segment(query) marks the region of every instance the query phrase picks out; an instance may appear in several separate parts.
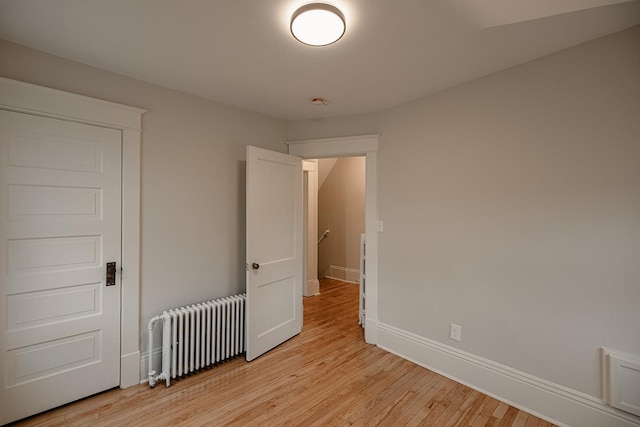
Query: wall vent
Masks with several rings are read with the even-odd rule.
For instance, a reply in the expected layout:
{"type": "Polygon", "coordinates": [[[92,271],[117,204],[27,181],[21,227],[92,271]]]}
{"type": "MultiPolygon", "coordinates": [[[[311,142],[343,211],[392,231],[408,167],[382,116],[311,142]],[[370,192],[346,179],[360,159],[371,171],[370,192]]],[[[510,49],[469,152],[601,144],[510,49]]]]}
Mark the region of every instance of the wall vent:
{"type": "Polygon", "coordinates": [[[601,356],[603,399],[606,403],[615,408],[640,416],[640,357],[612,350],[605,348],[601,348],[601,356]]]}

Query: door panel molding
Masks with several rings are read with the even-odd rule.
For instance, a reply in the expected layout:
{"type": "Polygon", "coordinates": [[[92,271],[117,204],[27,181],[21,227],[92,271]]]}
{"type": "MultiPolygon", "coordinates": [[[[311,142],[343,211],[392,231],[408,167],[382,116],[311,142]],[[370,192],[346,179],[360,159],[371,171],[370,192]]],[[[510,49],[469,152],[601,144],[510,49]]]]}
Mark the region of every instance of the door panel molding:
{"type": "Polygon", "coordinates": [[[299,333],[302,327],[303,236],[302,201],[302,160],[296,157],[255,147],[247,146],[246,240],[247,271],[246,278],[247,303],[246,308],[246,360],[250,361],[299,333]]]}
{"type": "Polygon", "coordinates": [[[146,110],[128,106],[0,77],[0,109],[116,129],[122,131],[122,224],[121,331],[121,348],[120,387],[125,388],[138,384],[140,380],[139,320],[140,266],[140,160],[142,116],[146,110]]]}

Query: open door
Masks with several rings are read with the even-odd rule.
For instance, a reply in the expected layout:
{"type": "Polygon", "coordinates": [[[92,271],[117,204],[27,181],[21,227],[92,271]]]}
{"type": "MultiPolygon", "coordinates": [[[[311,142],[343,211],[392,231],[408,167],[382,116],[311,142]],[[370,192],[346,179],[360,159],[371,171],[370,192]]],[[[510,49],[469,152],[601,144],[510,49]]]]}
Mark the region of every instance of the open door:
{"type": "Polygon", "coordinates": [[[247,345],[246,358],[249,362],[299,333],[302,327],[303,236],[302,160],[297,157],[249,146],[247,150],[246,239],[247,275],[246,283],[247,303],[246,325],[247,331],[247,345]]]}

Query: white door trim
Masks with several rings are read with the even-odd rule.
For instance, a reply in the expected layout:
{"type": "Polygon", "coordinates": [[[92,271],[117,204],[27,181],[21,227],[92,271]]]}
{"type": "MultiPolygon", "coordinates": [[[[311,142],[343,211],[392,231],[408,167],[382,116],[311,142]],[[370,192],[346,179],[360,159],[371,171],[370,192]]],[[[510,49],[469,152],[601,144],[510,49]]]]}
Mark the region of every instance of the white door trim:
{"type": "Polygon", "coordinates": [[[122,130],[122,235],[121,324],[121,352],[120,387],[125,388],[138,384],[140,380],[139,321],[140,255],[140,170],[141,118],[145,110],[96,99],[0,77],[0,109],[107,127],[122,130]]]}
{"type": "Polygon", "coordinates": [[[377,155],[379,134],[294,141],[288,141],[289,154],[308,159],[357,156],[366,156],[365,205],[365,230],[367,245],[367,262],[366,267],[367,287],[365,319],[365,342],[372,344],[377,344],[378,272],[378,241],[377,222],[378,218],[377,203],[377,155]]]}
{"type": "Polygon", "coordinates": [[[314,159],[310,160],[303,160],[304,182],[303,190],[304,194],[304,245],[306,253],[304,257],[305,263],[304,267],[303,296],[308,297],[319,294],[319,283],[317,269],[318,243],[317,244],[318,234],[318,165],[317,160],[314,159]]]}

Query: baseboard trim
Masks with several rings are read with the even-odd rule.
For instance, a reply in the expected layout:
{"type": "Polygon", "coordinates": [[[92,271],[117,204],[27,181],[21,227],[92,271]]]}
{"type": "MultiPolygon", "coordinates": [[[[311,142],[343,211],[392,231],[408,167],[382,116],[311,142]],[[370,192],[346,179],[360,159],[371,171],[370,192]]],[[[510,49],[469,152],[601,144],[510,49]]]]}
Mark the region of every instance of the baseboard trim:
{"type": "Polygon", "coordinates": [[[305,288],[303,294],[303,296],[308,297],[318,295],[320,294],[319,289],[319,280],[317,279],[309,279],[311,280],[307,280],[305,288]]]}
{"type": "Polygon", "coordinates": [[[378,341],[378,322],[374,319],[370,319],[365,317],[365,343],[370,344],[377,345],[378,341]]]}
{"type": "Polygon", "coordinates": [[[356,269],[338,266],[330,265],[324,276],[327,278],[341,280],[346,282],[359,284],[360,276],[360,270],[356,269]]]}
{"type": "Polygon", "coordinates": [[[378,322],[377,345],[383,349],[472,388],[555,424],[561,426],[602,427],[625,427],[640,426],[640,418],[612,408],[594,397],[495,362],[386,324],[378,322]]]}
{"type": "Polygon", "coordinates": [[[138,384],[136,380],[139,378],[140,374],[139,368],[141,364],[139,362],[141,358],[139,350],[135,352],[131,353],[121,356],[120,371],[120,388],[124,389],[138,384]]]}

